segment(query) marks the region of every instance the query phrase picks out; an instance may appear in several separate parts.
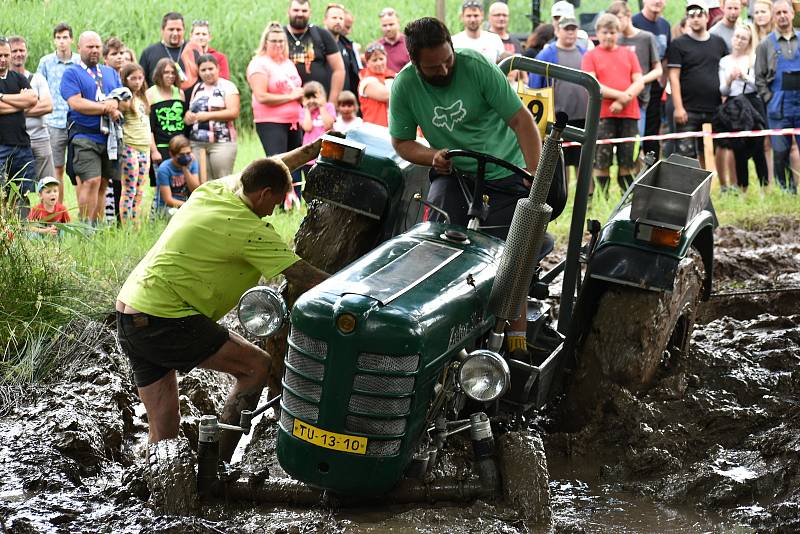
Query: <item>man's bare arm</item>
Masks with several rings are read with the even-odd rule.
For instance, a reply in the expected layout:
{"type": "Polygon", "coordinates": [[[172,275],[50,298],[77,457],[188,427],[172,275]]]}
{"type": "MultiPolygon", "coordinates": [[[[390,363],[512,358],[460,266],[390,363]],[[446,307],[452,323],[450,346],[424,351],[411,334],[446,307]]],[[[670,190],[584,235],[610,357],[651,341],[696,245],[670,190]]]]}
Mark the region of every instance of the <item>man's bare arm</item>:
{"type": "Polygon", "coordinates": [[[282,272],[282,273],[291,284],[305,290],[312,288],[327,279],[330,275],[312,265],[304,260],[300,259],[282,272]]]}
{"type": "Polygon", "coordinates": [[[44,96],[39,98],[37,103],[32,107],[26,110],[25,115],[27,117],[38,117],[51,113],[53,108],[51,98],[48,94],[44,96]]]}

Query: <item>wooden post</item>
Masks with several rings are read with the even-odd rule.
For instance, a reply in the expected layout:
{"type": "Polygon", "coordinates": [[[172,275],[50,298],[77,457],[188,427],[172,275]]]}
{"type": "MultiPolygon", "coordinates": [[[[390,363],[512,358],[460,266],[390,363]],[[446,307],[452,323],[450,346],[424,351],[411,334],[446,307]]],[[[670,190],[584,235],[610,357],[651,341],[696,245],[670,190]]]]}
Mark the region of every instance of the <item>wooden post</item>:
{"type": "Polygon", "coordinates": [[[436,10],[436,17],[442,22],[446,25],[446,17],[445,0],[436,0],[435,8],[436,10]]]}
{"type": "MultiPolygon", "coordinates": [[[[711,137],[704,135],[703,140],[703,148],[705,169],[714,172],[716,171],[713,147],[713,141],[711,137]]],[[[712,134],[712,123],[703,123],[702,130],[704,134],[712,134]]]]}

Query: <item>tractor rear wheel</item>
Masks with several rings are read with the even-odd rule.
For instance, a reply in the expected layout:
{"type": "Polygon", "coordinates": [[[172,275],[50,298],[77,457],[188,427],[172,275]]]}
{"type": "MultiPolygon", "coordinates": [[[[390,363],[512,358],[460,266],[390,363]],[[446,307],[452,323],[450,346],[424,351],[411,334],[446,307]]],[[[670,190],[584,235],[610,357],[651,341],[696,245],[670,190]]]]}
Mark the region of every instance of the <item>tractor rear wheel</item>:
{"type": "Polygon", "coordinates": [[[609,283],[596,301],[596,310],[590,322],[583,328],[577,347],[577,370],[567,396],[567,408],[571,417],[585,415],[601,403],[604,385],[613,383],[633,391],[647,390],[659,376],[659,371],[674,368],[686,352],[697,314],[703,280],[703,263],[700,255],[693,250],[679,263],[672,292],[658,292],[609,283]]]}

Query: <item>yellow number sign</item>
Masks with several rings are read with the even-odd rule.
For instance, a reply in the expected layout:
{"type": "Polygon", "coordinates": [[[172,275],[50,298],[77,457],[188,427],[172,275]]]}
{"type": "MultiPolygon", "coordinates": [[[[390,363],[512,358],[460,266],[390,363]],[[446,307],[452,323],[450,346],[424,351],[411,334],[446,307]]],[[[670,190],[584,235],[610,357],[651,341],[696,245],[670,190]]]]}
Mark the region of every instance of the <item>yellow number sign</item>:
{"type": "Polygon", "coordinates": [[[538,89],[533,89],[526,87],[522,81],[518,82],[517,92],[523,103],[531,112],[538,127],[542,138],[545,136],[547,123],[554,121],[553,88],[549,87],[538,89]]]}

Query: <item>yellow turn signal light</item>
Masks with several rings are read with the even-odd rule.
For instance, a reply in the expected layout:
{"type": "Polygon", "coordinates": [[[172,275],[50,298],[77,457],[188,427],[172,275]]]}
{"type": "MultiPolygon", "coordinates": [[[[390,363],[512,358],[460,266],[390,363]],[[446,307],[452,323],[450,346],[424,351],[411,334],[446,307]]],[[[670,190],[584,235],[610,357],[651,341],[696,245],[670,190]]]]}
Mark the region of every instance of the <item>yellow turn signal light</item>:
{"type": "Polygon", "coordinates": [[[322,158],[341,162],[356,166],[360,163],[362,157],[366,150],[366,145],[352,140],[331,135],[324,135],[322,139],[320,154],[322,158]]]}
{"type": "Polygon", "coordinates": [[[355,316],[349,313],[344,313],[336,319],[336,326],[339,331],[345,334],[351,333],[355,330],[357,322],[355,316]]]}
{"type": "Polygon", "coordinates": [[[341,160],[344,155],[345,148],[344,146],[328,140],[324,140],[321,145],[320,154],[323,157],[330,159],[337,160],[341,160]]]}
{"type": "Polygon", "coordinates": [[[636,225],[635,235],[636,239],[649,242],[654,245],[672,248],[677,248],[680,243],[683,227],[657,226],[638,222],[636,225]]]}

